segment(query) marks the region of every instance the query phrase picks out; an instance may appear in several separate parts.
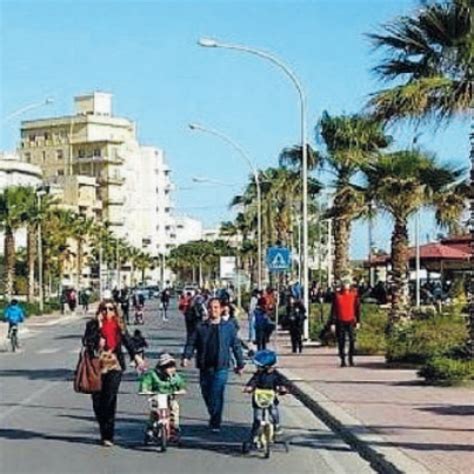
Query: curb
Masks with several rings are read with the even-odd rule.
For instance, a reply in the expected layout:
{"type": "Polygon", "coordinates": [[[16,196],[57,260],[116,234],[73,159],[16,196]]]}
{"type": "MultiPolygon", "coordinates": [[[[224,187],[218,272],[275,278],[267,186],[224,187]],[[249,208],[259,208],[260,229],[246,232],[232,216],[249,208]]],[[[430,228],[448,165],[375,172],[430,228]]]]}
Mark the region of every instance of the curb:
{"type": "Polygon", "coordinates": [[[358,420],[347,413],[342,408],[306,383],[287,369],[279,368],[279,372],[288,384],[293,395],[345,441],[367,460],[376,471],[383,474],[399,474],[403,473],[418,474],[428,474],[429,470],[422,464],[414,460],[396,448],[388,446],[385,439],[368,428],[358,420]]]}

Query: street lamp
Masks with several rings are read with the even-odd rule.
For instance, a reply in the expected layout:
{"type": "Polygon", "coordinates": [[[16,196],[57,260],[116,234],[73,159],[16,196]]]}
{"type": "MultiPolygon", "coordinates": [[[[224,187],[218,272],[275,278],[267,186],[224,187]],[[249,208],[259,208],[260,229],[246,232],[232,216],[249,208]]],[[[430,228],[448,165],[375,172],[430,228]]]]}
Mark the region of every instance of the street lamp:
{"type": "MultiPolygon", "coordinates": [[[[39,289],[38,293],[39,299],[39,306],[40,312],[43,312],[44,308],[43,276],[43,262],[42,239],[42,231],[41,218],[38,222],[37,236],[38,258],[38,279],[39,289]]],[[[35,191],[37,198],[38,211],[42,210],[41,209],[41,198],[49,193],[50,187],[48,186],[41,185],[37,187],[35,191]]]]}
{"type": "Polygon", "coordinates": [[[261,191],[259,174],[257,169],[248,155],[240,145],[228,136],[217,130],[205,127],[199,124],[192,123],[188,125],[191,130],[204,132],[216,136],[224,141],[234,148],[249,166],[253,175],[257,192],[257,228],[258,250],[258,285],[259,289],[262,289],[262,222],[261,215],[262,211],[261,206],[261,191]]]}
{"type": "Polygon", "coordinates": [[[42,101],[29,104],[18,109],[6,116],[2,121],[3,125],[7,123],[16,117],[28,111],[48,105],[54,103],[54,99],[52,98],[47,98],[42,101]]]}
{"type": "Polygon", "coordinates": [[[238,185],[237,184],[227,183],[217,180],[211,178],[203,177],[192,177],[192,181],[196,183],[203,184],[207,184],[207,183],[216,185],[220,186],[233,187],[237,187],[238,185]]]}
{"type": "MultiPolygon", "coordinates": [[[[229,49],[251,54],[269,61],[281,69],[284,73],[291,81],[297,90],[300,102],[301,139],[302,153],[303,207],[303,283],[304,305],[309,313],[309,281],[308,238],[308,162],[307,149],[306,126],[306,100],[301,83],[293,71],[283,62],[280,59],[269,53],[243,45],[222,43],[212,38],[202,38],[198,40],[198,44],[203,47],[229,49]]],[[[309,319],[305,319],[304,333],[304,337],[308,339],[309,333],[309,319]]]]}

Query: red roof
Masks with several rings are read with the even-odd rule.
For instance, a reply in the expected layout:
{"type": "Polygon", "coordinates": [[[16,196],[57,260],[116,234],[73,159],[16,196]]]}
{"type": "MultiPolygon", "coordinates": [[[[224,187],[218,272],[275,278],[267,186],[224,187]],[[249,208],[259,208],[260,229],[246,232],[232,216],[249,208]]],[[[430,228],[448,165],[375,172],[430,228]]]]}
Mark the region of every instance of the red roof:
{"type": "MultiPolygon", "coordinates": [[[[420,258],[423,259],[450,260],[469,260],[471,254],[452,246],[439,243],[428,243],[420,246],[420,258]]],[[[409,258],[413,260],[416,256],[416,248],[412,246],[409,250],[409,258]]]]}

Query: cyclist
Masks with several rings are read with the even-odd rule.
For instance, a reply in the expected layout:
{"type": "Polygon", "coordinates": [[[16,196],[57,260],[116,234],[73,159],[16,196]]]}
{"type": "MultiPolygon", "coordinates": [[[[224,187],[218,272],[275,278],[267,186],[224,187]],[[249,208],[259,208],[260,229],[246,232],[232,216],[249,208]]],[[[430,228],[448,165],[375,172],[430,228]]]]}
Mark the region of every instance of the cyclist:
{"type": "MultiPolygon", "coordinates": [[[[172,438],[178,438],[180,433],[179,422],[179,405],[177,399],[172,396],[179,392],[183,392],[186,386],[186,382],[182,375],[177,372],[175,359],[168,353],[161,353],[158,358],[155,368],[148,371],[139,377],[139,393],[153,393],[171,395],[170,408],[172,423],[171,427],[172,431],[172,438]]],[[[150,418],[146,432],[148,437],[152,435],[151,427],[154,418],[150,418]]]]}
{"type": "MultiPolygon", "coordinates": [[[[257,389],[272,390],[282,395],[287,393],[286,383],[279,373],[274,369],[277,361],[277,357],[275,352],[270,350],[261,350],[256,352],[253,362],[258,369],[247,383],[243,390],[246,393],[252,393],[257,389]]],[[[251,435],[252,441],[257,433],[262,420],[263,410],[256,405],[255,401],[253,401],[253,413],[254,417],[251,435]]],[[[270,410],[270,414],[273,420],[275,427],[275,434],[282,434],[282,430],[280,426],[280,420],[278,407],[279,401],[276,396],[274,403],[270,410]]]]}
{"type": "Polygon", "coordinates": [[[10,303],[7,307],[4,312],[4,317],[5,321],[9,323],[8,336],[6,337],[10,338],[11,332],[13,327],[17,326],[25,320],[25,314],[23,310],[16,299],[12,299],[10,303]]]}

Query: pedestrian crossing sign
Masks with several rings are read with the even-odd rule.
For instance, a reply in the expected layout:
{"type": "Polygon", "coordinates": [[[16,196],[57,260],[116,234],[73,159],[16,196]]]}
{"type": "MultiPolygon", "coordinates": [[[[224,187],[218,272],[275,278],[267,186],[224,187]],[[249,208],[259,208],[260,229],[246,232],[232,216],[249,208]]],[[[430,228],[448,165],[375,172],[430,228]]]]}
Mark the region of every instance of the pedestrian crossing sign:
{"type": "Polygon", "coordinates": [[[270,272],[278,272],[287,270],[291,264],[291,254],[289,249],[285,247],[270,247],[267,252],[267,266],[270,272]]]}

